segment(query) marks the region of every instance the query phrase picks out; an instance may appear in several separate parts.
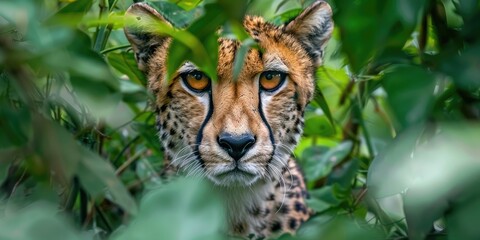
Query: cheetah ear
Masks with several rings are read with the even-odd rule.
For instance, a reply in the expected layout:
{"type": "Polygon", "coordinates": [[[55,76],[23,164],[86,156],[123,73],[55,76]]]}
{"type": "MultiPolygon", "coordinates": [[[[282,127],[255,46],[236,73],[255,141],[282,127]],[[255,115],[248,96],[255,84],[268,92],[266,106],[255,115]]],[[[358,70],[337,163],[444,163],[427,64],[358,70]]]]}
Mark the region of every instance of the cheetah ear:
{"type": "Polygon", "coordinates": [[[165,23],[171,27],[171,24],[167,21],[154,9],[145,3],[140,2],[132,5],[128,8],[125,14],[125,24],[124,31],[128,40],[132,46],[139,69],[143,71],[146,71],[148,67],[148,61],[158,47],[162,45],[168,37],[160,35],[157,30],[159,26],[159,22],[165,23]]]}
{"type": "Polygon", "coordinates": [[[283,27],[285,32],[292,34],[300,41],[307,51],[308,54],[314,59],[316,66],[322,65],[323,52],[326,45],[331,36],[333,29],[332,10],[329,4],[321,0],[317,0],[292,21],[283,27]]]}

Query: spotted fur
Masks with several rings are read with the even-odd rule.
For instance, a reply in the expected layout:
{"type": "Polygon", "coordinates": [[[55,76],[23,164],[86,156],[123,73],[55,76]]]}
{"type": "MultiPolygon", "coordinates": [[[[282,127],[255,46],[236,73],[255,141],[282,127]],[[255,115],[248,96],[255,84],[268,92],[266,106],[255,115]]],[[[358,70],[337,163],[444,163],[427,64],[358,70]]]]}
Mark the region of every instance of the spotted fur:
{"type": "Polygon", "coordinates": [[[150,89],[156,98],[154,105],[157,116],[157,129],[165,151],[166,160],[165,175],[180,172],[186,175],[200,175],[210,180],[223,195],[227,208],[230,233],[254,239],[259,239],[286,232],[292,233],[311,216],[306,204],[307,193],[302,174],[293,157],[293,150],[302,134],[305,108],[313,96],[315,87],[315,69],[322,64],[323,49],[332,32],[331,9],[326,2],[316,1],[295,19],[284,26],[276,26],[267,22],[262,17],[246,16],[244,22],[245,29],[258,44],[263,51],[252,49],[247,53],[239,77],[234,81],[232,74],[235,55],[240,44],[235,40],[219,38],[219,57],[217,71],[218,82],[211,82],[211,89],[202,93],[194,92],[179,77],[182,73],[198,69],[191,63],[187,62],[179,68],[173,79],[166,79],[166,61],[171,39],[155,33],[153,21],[169,24],[159,13],[144,3],[137,3],[130,7],[126,14],[134,20],[125,27],[126,36],[132,45],[139,67],[147,75],[150,89]],[[219,136],[225,132],[234,137],[249,134],[254,137],[254,145],[236,162],[219,143],[219,136]],[[263,91],[259,86],[259,76],[266,71],[281,71],[287,74],[285,82],[274,92],[263,91]]]}

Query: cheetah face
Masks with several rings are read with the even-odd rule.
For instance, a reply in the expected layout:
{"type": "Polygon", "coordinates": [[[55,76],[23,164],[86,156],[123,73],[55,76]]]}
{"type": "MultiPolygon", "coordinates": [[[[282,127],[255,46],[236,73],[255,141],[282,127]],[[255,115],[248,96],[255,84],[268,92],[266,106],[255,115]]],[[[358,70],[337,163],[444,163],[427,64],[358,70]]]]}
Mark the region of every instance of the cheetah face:
{"type": "Polygon", "coordinates": [[[303,115],[306,104],[311,100],[315,87],[315,70],[322,62],[323,48],[332,33],[331,9],[327,3],[318,1],[285,26],[278,27],[266,22],[262,18],[247,16],[244,21],[244,28],[258,44],[262,50],[251,49],[245,56],[242,69],[237,79],[232,78],[233,64],[236,52],[240,45],[236,40],[219,38],[219,58],[217,70],[218,81],[214,82],[192,63],[186,62],[179,68],[173,79],[165,79],[166,71],[166,58],[171,40],[167,37],[160,36],[146,32],[148,19],[165,21],[159,13],[144,3],[138,3],[131,6],[126,13],[133,15],[138,22],[125,28],[126,35],[132,45],[140,69],[146,72],[149,80],[149,87],[156,97],[156,106],[159,135],[171,164],[187,174],[204,176],[217,185],[230,187],[237,186],[249,186],[256,183],[270,181],[279,177],[301,135],[303,126],[303,115]]]}

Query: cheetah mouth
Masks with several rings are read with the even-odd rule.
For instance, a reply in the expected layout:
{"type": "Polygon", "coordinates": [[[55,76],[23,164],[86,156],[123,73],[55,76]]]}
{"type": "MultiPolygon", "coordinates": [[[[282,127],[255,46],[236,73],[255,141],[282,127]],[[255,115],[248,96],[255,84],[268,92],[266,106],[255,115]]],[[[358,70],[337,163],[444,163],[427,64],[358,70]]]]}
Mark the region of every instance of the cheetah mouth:
{"type": "Polygon", "coordinates": [[[215,175],[215,177],[220,178],[226,177],[230,175],[237,175],[251,177],[255,177],[256,175],[252,173],[242,170],[239,168],[237,167],[233,169],[219,174],[215,175]]]}
{"type": "Polygon", "coordinates": [[[216,174],[212,176],[214,178],[212,179],[217,185],[230,186],[248,186],[252,184],[257,181],[259,177],[258,175],[248,171],[238,168],[240,167],[235,167],[235,168],[216,174]]]}

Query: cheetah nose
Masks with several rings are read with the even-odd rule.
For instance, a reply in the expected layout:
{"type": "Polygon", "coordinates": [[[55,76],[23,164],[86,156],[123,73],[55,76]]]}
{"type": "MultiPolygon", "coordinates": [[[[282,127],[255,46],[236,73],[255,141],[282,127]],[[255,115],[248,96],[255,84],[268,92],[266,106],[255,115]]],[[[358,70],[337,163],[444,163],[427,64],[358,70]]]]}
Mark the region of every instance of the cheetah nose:
{"type": "Polygon", "coordinates": [[[217,139],[218,144],[236,161],[238,161],[254,144],[256,140],[253,135],[248,133],[239,135],[233,135],[229,133],[221,133],[217,139]]]}

